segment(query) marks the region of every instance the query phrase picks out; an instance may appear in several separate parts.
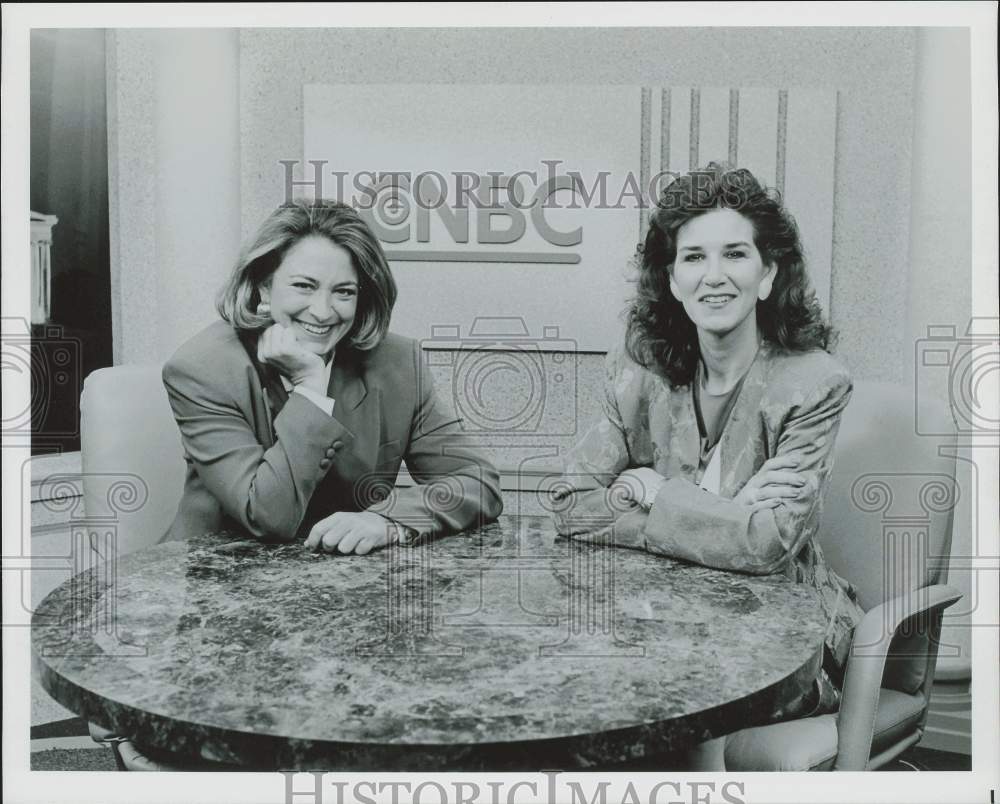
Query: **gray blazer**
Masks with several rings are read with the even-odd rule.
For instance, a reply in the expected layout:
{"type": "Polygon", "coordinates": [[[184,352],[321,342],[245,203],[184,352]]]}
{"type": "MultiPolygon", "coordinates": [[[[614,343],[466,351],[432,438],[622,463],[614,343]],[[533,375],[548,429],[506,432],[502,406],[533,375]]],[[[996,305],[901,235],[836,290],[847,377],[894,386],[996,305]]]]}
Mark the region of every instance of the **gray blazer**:
{"type": "Polygon", "coordinates": [[[717,446],[721,463],[720,494],[709,493],[696,485],[700,453],[700,441],[691,386],[673,388],[662,378],[632,361],[621,346],[608,355],[602,416],[567,455],[555,520],[561,534],[592,541],[612,533],[616,543],[721,569],[760,574],[782,573],[818,589],[829,623],[827,643],[838,666],[845,663],[852,631],[863,614],[853,587],[827,567],[816,537],[841,414],[850,397],[852,385],[848,372],[823,350],[791,354],[765,342],[752,363],[717,446]],[[768,458],[778,455],[795,455],[807,481],[804,495],[755,513],[731,500],[768,458]],[[667,479],[648,513],[616,493],[611,483],[625,469],[649,466],[667,479]]]}
{"type": "Polygon", "coordinates": [[[237,526],[256,536],[289,540],[304,535],[316,520],[338,511],[373,510],[415,531],[412,540],[469,528],[496,519],[502,508],[497,471],[469,442],[453,412],[437,396],[417,342],[390,333],[377,348],[364,353],[342,346],[336,353],[327,394],[336,401],[332,417],[302,395],[285,391],[277,371],[256,359],[256,338],[219,320],[192,338],[165,365],[162,376],[181,435],[188,466],[183,495],[175,519],[164,538],[183,538],[188,534],[237,526]],[[393,489],[403,459],[417,486],[393,489]]]}

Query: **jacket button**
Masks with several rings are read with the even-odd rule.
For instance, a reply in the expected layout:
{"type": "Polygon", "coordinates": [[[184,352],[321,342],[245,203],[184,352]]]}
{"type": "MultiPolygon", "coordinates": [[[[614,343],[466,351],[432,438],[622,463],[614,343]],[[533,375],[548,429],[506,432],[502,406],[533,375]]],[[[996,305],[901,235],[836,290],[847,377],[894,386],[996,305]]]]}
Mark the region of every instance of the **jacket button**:
{"type": "Polygon", "coordinates": [[[328,458],[324,458],[320,460],[319,465],[321,469],[325,469],[330,468],[331,462],[328,458]]]}
{"type": "Polygon", "coordinates": [[[342,441],[338,440],[333,443],[332,447],[334,451],[338,451],[343,448],[344,445],[342,441]]]}
{"type": "Polygon", "coordinates": [[[336,450],[332,448],[327,448],[326,453],[327,458],[331,458],[335,457],[336,453],[336,450]]]}

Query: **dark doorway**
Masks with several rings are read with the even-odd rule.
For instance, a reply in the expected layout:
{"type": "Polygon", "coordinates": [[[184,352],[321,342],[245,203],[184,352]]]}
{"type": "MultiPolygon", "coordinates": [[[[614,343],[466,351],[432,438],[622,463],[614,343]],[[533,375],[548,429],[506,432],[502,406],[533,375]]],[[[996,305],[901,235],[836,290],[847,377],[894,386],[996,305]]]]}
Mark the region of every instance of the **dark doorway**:
{"type": "Polygon", "coordinates": [[[113,364],[110,283],[106,69],[106,41],[104,29],[33,29],[30,42],[30,203],[33,216],[32,320],[22,327],[30,333],[32,454],[79,450],[79,397],[84,378],[95,369],[113,364]],[[33,242],[55,217],[47,250],[48,271],[37,264],[45,259],[46,244],[33,242]]]}

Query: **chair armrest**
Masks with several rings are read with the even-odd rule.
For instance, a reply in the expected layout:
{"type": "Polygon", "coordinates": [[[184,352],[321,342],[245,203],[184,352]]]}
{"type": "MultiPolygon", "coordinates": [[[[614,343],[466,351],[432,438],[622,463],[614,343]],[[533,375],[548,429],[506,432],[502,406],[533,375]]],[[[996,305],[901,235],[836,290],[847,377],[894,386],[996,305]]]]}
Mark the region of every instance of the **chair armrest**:
{"type": "Polygon", "coordinates": [[[841,705],[838,715],[838,752],[835,770],[864,770],[868,764],[881,683],[891,641],[903,624],[916,617],[930,615],[928,630],[932,651],[939,633],[942,611],[962,597],[960,590],[947,585],[935,584],[893,598],[868,611],[855,630],[847,666],[841,705]]]}

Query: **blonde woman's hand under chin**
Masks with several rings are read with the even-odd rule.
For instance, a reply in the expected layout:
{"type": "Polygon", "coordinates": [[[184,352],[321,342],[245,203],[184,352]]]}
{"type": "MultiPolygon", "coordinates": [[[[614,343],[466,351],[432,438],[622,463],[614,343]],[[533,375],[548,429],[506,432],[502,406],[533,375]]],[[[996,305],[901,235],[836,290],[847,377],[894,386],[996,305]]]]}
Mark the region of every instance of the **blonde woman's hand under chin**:
{"type": "Polygon", "coordinates": [[[263,332],[258,339],[257,348],[258,359],[263,363],[273,366],[294,385],[302,385],[321,394],[326,392],[325,381],[325,365],[321,356],[305,349],[298,341],[292,329],[276,322],[263,332]]]}

